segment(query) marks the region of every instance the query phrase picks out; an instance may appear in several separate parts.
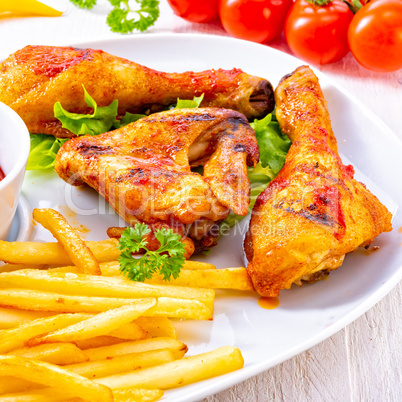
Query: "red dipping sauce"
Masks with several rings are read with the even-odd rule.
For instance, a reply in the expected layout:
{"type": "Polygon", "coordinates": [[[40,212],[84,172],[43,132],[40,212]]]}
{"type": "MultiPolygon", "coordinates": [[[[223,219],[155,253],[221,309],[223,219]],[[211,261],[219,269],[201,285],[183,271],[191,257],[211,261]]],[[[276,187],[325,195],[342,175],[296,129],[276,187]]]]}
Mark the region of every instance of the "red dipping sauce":
{"type": "Polygon", "coordinates": [[[0,165],[0,181],[5,178],[5,175],[0,165]]]}

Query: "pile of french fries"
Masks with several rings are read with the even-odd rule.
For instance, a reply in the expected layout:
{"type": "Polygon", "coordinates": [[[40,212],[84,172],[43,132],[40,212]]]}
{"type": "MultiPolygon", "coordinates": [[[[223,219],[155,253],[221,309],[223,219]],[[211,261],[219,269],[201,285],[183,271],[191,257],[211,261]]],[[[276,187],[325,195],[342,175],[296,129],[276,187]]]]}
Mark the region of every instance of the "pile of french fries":
{"type": "Polygon", "coordinates": [[[62,215],[51,209],[34,209],[33,218],[50,231],[58,241],[53,243],[13,242],[0,241],[0,260],[5,262],[0,269],[0,401],[153,401],[162,397],[163,391],[233,371],[242,367],[244,362],[239,348],[225,346],[203,354],[184,357],[188,347],[179,340],[171,318],[209,320],[213,319],[215,288],[253,290],[245,268],[216,269],[211,264],[186,261],[179,277],[167,283],[157,274],[144,283],[129,281],[119,271],[117,240],[111,239],[95,242],[85,241],[75,232],[62,215]]]}

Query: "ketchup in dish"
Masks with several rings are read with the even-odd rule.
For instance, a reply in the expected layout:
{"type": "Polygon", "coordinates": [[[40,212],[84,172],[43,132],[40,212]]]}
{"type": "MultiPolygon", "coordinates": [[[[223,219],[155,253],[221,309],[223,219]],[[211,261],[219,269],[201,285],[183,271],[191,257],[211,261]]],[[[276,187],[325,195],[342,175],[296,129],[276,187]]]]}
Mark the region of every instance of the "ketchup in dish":
{"type": "Polygon", "coordinates": [[[5,175],[0,165],[0,181],[5,178],[5,175]]]}

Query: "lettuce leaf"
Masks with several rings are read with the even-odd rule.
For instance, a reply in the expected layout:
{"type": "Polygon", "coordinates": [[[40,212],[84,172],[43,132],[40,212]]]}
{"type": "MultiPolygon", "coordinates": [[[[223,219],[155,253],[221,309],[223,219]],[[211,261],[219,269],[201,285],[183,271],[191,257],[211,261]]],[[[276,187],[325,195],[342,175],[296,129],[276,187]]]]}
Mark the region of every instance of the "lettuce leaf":
{"type": "Polygon", "coordinates": [[[27,170],[44,170],[53,168],[55,163],[55,158],[58,151],[64,142],[68,141],[68,138],[56,138],[50,135],[39,134],[31,135],[30,152],[27,165],[27,170]]]}
{"type": "Polygon", "coordinates": [[[54,115],[58,120],[62,122],[62,127],[67,129],[77,135],[97,135],[109,131],[113,126],[116,120],[118,105],[118,99],[114,100],[109,106],[99,107],[93,98],[89,95],[84,86],[83,87],[86,104],[94,110],[92,114],[85,114],[71,113],[67,111],[62,107],[60,102],[56,102],[54,106],[54,115]]]}
{"type": "Polygon", "coordinates": [[[177,98],[177,102],[175,107],[174,108],[174,109],[193,108],[198,108],[200,105],[204,97],[204,94],[200,95],[202,96],[196,97],[194,95],[193,100],[183,100],[179,98],[177,98]]]}
{"type": "Polygon", "coordinates": [[[265,168],[269,166],[275,176],[283,167],[287,153],[291,144],[289,138],[281,132],[280,128],[278,123],[271,113],[260,120],[256,120],[250,124],[255,131],[260,153],[260,162],[262,167],[265,168]]]}
{"type": "Polygon", "coordinates": [[[261,161],[253,168],[248,167],[248,176],[251,184],[254,183],[258,183],[262,184],[265,183],[269,183],[276,175],[273,171],[269,166],[263,167],[262,168],[262,163],[261,161]]]}
{"type": "Polygon", "coordinates": [[[136,121],[143,117],[147,116],[143,114],[134,114],[127,112],[126,113],[120,120],[115,120],[115,122],[113,124],[113,128],[117,129],[127,125],[136,121]]]}

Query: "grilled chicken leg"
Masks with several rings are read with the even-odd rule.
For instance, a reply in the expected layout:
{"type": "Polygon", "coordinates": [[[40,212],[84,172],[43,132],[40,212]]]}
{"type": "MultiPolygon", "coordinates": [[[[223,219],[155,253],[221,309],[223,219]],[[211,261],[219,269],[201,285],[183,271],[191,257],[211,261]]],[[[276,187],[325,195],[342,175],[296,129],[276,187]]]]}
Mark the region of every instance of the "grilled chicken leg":
{"type": "Polygon", "coordinates": [[[147,114],[164,110],[168,105],[176,103],[177,98],[188,99],[205,94],[202,106],[223,107],[239,111],[249,119],[259,118],[274,110],[273,88],[267,80],[246,74],[239,69],[225,70],[212,70],[201,72],[167,73],[156,71],[127,60],[113,56],[100,50],[77,49],[66,47],[28,46],[13,54],[0,65],[0,101],[8,105],[20,115],[31,133],[51,134],[57,137],[73,137],[72,133],[62,127],[60,122],[54,117],[53,107],[56,102],[60,102],[65,109],[74,113],[91,113],[84,99],[83,85],[100,107],[108,105],[117,98],[119,102],[118,114],[123,116],[126,112],[147,114]]]}
{"type": "Polygon", "coordinates": [[[71,184],[78,185],[85,183],[97,190],[130,225],[140,221],[152,224],[156,222],[174,222],[186,225],[190,225],[197,221],[202,225],[225,219],[230,210],[241,215],[246,215],[249,202],[250,187],[247,172],[247,165],[255,166],[259,158],[258,145],[253,131],[244,116],[237,112],[226,109],[206,108],[172,110],[153,114],[127,126],[98,136],[87,136],[69,139],[60,149],[57,155],[55,168],[60,177],[71,184]],[[204,167],[203,176],[190,170],[190,165],[204,167]]]}
{"type": "Polygon", "coordinates": [[[285,165],[276,178],[258,198],[252,213],[249,230],[245,240],[245,250],[249,263],[247,268],[256,289],[263,296],[278,296],[280,290],[289,288],[295,282],[300,285],[302,281],[316,281],[341,265],[346,254],[353,251],[360,246],[368,245],[382,232],[391,231],[391,215],[375,196],[368,191],[364,185],[353,178],[354,172],[352,166],[344,166],[337,152],[336,140],[331,128],[327,106],[316,76],[308,67],[302,66],[290,75],[284,77],[275,91],[276,114],[282,130],[290,137],[292,144],[286,159],[285,165]]]}

